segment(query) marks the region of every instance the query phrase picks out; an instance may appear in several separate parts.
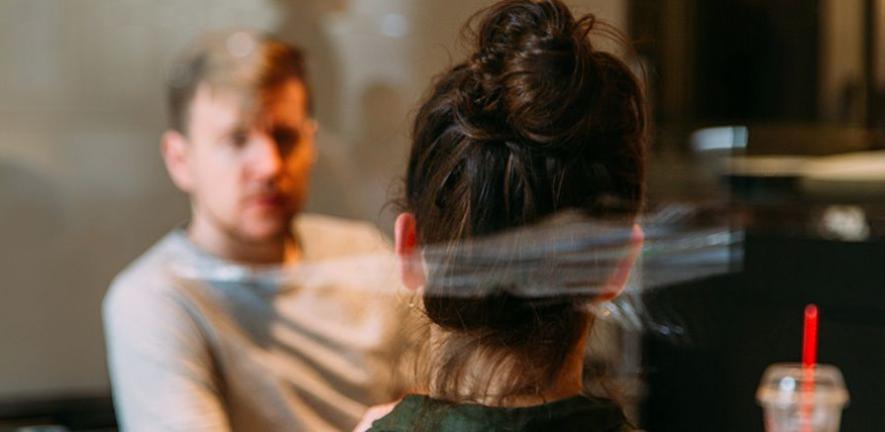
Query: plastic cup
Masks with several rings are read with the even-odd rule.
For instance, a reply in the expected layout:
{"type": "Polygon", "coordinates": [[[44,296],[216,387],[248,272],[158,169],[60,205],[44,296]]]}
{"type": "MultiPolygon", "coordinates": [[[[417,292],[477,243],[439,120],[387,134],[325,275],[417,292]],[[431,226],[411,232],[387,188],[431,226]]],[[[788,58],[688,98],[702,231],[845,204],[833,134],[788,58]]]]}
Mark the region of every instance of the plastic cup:
{"type": "Polygon", "coordinates": [[[842,411],[849,399],[841,372],[835,366],[819,364],[812,368],[804,368],[798,363],[782,363],[771,365],[766,369],[756,395],[757,400],[763,409],[766,432],[839,432],[842,411]]]}

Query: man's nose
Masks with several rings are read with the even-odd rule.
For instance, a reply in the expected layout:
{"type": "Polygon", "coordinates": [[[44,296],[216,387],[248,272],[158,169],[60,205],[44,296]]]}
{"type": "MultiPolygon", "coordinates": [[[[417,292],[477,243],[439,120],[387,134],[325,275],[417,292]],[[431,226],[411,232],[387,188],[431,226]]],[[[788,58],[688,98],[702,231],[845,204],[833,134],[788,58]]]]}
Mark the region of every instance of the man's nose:
{"type": "Polygon", "coordinates": [[[267,134],[261,133],[255,135],[252,139],[253,141],[251,146],[252,152],[250,160],[254,175],[259,178],[272,178],[277,176],[281,172],[283,165],[283,158],[279,148],[275,141],[267,134]]]}

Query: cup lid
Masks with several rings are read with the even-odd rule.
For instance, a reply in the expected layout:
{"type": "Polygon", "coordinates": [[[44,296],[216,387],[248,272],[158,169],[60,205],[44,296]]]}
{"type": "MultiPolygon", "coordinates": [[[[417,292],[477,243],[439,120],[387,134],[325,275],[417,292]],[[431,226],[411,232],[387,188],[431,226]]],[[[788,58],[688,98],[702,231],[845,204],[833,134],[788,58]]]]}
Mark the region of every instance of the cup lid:
{"type": "Polygon", "coordinates": [[[834,365],[818,364],[814,367],[806,369],[800,363],[778,363],[768,367],[764,373],[756,395],[757,402],[764,405],[792,405],[798,403],[802,400],[816,404],[843,406],[850,400],[841,372],[834,365]]]}

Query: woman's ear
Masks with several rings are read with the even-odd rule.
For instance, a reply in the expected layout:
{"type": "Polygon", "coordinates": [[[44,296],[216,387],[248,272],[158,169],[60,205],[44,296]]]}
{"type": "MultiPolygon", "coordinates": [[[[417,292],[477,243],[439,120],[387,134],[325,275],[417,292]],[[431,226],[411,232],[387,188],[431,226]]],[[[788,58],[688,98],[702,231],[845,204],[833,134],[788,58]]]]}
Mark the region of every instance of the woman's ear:
{"type": "Polygon", "coordinates": [[[180,132],[173,130],[168,130],[163,134],[161,144],[161,150],[163,158],[167,171],[175,185],[181,190],[186,193],[190,193],[193,186],[193,181],[188,160],[188,146],[187,139],[180,132]]]}
{"type": "Polygon", "coordinates": [[[632,230],[627,253],[618,263],[614,272],[609,279],[605,287],[605,292],[598,297],[598,300],[605,301],[613,299],[619,295],[626,286],[631,271],[642,250],[644,243],[644,233],[642,229],[638,224],[634,224],[632,230]]]}
{"type": "Polygon", "coordinates": [[[415,290],[424,285],[426,278],[423,262],[421,259],[417,237],[415,216],[411,213],[402,213],[396,218],[395,229],[395,251],[398,261],[398,267],[401,279],[403,283],[408,289],[415,290]]]}

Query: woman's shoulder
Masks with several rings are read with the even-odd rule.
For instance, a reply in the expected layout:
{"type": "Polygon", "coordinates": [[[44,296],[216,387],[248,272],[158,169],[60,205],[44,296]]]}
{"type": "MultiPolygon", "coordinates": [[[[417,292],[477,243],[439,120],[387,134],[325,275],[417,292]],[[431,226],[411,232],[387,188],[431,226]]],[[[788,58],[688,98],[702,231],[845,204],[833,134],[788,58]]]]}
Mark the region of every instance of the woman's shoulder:
{"type": "Polygon", "coordinates": [[[386,416],[376,421],[369,430],[375,432],[393,432],[422,430],[472,432],[495,430],[508,430],[534,432],[563,431],[585,431],[616,432],[628,431],[630,428],[619,405],[608,399],[583,396],[577,396],[534,406],[515,408],[493,407],[469,403],[458,403],[430,398],[426,396],[410,395],[405,398],[386,416]]]}

